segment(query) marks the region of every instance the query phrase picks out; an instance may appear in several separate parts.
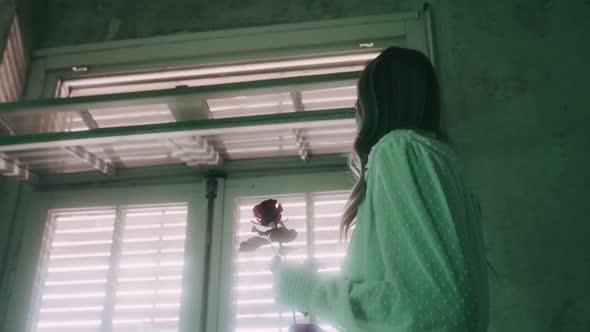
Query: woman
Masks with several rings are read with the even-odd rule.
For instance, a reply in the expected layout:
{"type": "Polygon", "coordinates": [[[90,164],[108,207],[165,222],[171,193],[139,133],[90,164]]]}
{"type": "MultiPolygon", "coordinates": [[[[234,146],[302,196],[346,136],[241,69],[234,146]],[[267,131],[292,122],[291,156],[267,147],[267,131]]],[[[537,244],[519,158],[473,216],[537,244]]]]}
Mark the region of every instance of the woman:
{"type": "Polygon", "coordinates": [[[479,210],[476,201],[465,187],[455,154],[447,142],[440,126],[438,84],[433,66],[424,55],[414,50],[393,47],[386,50],[367,65],[358,83],[357,122],[358,131],[350,166],[358,177],[343,215],[341,229],[346,235],[352,225],[356,224],[341,277],[328,279],[305,267],[279,263],[273,266],[274,286],[278,301],[311,313],[344,331],[385,331],[400,332],[433,331],[439,332],[486,331],[488,323],[488,288],[479,210]]]}

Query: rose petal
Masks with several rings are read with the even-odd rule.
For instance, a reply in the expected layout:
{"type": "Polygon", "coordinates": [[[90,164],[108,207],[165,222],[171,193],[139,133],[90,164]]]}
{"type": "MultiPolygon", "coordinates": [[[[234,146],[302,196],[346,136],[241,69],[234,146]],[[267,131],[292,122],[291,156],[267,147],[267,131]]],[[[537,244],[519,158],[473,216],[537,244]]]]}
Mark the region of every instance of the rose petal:
{"type": "Polygon", "coordinates": [[[279,203],[279,207],[276,207],[277,201],[273,199],[267,199],[257,205],[253,209],[253,213],[259,223],[264,226],[268,226],[270,223],[279,221],[282,217],[280,213],[282,211],[282,207],[279,203]]]}
{"type": "Polygon", "coordinates": [[[261,231],[257,228],[255,227],[257,226],[252,226],[251,232],[256,233],[261,236],[268,236],[271,230],[261,231]]]}

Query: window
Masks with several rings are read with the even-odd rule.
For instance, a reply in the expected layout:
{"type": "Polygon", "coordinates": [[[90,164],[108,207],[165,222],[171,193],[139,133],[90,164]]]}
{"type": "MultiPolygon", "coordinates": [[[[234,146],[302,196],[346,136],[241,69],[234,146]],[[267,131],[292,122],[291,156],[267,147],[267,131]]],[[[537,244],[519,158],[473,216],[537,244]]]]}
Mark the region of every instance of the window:
{"type": "MultiPolygon", "coordinates": [[[[58,131],[81,131],[90,129],[165,123],[187,120],[222,118],[303,111],[352,108],[356,99],[355,79],[344,82],[325,83],[330,88],[308,89],[297,91],[305,86],[279,88],[277,93],[270,93],[278,88],[273,88],[268,92],[251,95],[240,92],[212,93],[212,99],[205,95],[197,99],[165,103],[145,104],[138,106],[123,106],[91,108],[77,111],[52,113],[49,122],[53,126],[41,125],[39,116],[23,115],[11,115],[6,117],[5,122],[17,133],[51,132],[58,131]]],[[[61,98],[106,95],[122,93],[164,90],[184,86],[211,86],[223,84],[340,73],[360,72],[368,62],[380,54],[375,50],[361,51],[354,50],[347,54],[266,61],[254,61],[246,63],[191,67],[180,69],[161,69],[149,72],[134,72],[103,74],[105,76],[79,77],[62,80],[56,92],[56,97],[61,98]]]]}
{"type": "MultiPolygon", "coordinates": [[[[0,55],[0,103],[11,102],[17,101],[20,97],[24,86],[27,63],[25,58],[23,45],[17,17],[15,16],[11,25],[8,37],[3,51],[0,55]]],[[[13,135],[15,134],[14,130],[2,115],[0,118],[0,135],[4,134],[13,135]]]]}
{"type": "Polygon", "coordinates": [[[57,92],[57,97],[72,97],[102,95],[107,94],[171,89],[181,86],[203,86],[293,77],[297,77],[361,71],[367,62],[378,56],[380,49],[360,52],[356,50],[345,54],[285,59],[270,61],[262,61],[189,68],[136,73],[112,74],[100,77],[82,77],[63,80],[57,92]]]}
{"type": "Polygon", "coordinates": [[[0,102],[13,102],[18,100],[21,94],[25,80],[26,63],[20,30],[18,20],[15,16],[11,25],[8,37],[6,41],[4,49],[0,59],[0,102]]]}
{"type": "MultiPolygon", "coordinates": [[[[350,192],[332,192],[312,193],[273,197],[281,202],[284,210],[283,217],[287,220],[286,225],[297,230],[298,236],[296,240],[286,245],[297,249],[287,254],[287,261],[302,262],[309,258],[314,259],[319,265],[319,272],[325,274],[338,274],[346,252],[346,243],[339,241],[339,221],[350,192]]],[[[272,275],[268,268],[274,250],[267,244],[252,253],[236,253],[234,263],[234,287],[233,296],[234,318],[234,331],[239,332],[286,332],[292,323],[293,314],[290,307],[276,305],[272,288],[272,275]]],[[[235,239],[236,246],[242,241],[254,235],[251,231],[253,217],[252,208],[265,198],[239,198],[236,208],[235,239]]],[[[328,331],[337,331],[328,325],[315,322],[328,331]]],[[[304,317],[297,312],[296,317],[298,322],[304,322],[304,317]]]]}
{"type": "Polygon", "coordinates": [[[178,331],[178,325],[184,258],[184,245],[187,217],[187,204],[182,204],[51,211],[46,229],[44,250],[38,270],[37,289],[33,304],[30,331],[102,331],[106,328],[110,331],[178,331]]]}

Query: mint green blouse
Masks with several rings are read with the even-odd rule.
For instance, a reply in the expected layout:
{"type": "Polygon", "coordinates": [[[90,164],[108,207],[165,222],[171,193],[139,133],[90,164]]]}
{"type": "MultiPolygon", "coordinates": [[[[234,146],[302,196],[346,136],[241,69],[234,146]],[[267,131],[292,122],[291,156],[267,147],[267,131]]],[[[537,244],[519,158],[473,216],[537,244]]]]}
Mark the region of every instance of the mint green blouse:
{"type": "Polygon", "coordinates": [[[367,183],[366,193],[357,213],[357,221],[344,264],[338,277],[326,277],[305,267],[283,263],[274,272],[274,286],[278,301],[311,313],[345,332],[369,332],[374,331],[405,332],[430,331],[434,332],[483,331],[487,329],[489,308],[488,285],[479,210],[477,202],[466,187],[455,153],[449,145],[411,130],[395,130],[386,135],[372,148],[368,160],[366,177],[367,183]]]}

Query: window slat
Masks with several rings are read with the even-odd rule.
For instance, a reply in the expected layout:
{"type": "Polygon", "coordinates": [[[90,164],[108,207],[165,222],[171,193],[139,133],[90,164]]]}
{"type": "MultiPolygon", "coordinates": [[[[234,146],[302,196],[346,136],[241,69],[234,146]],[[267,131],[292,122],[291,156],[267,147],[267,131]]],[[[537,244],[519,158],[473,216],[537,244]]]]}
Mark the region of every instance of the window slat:
{"type": "MultiPolygon", "coordinates": [[[[338,274],[346,253],[347,245],[339,240],[339,223],[349,192],[338,192],[336,193],[309,193],[310,214],[311,222],[307,222],[308,209],[305,196],[296,195],[278,198],[284,208],[283,217],[288,220],[286,224],[290,228],[295,228],[298,232],[298,238],[293,242],[285,245],[298,249],[287,254],[287,261],[293,261],[302,262],[310,258],[307,253],[312,252],[314,260],[319,264],[318,272],[328,276],[338,274]]],[[[267,244],[254,252],[244,253],[237,253],[234,260],[235,274],[234,294],[235,298],[234,305],[235,312],[234,321],[234,331],[278,331],[281,327],[286,331],[292,320],[291,308],[277,305],[274,301],[275,295],[272,289],[272,275],[269,270],[270,261],[275,252],[267,244]]],[[[255,235],[251,231],[252,208],[261,201],[246,198],[238,200],[235,230],[235,241],[243,241],[255,235]]],[[[318,96],[310,93],[310,100],[318,96]]],[[[304,322],[303,315],[297,319],[304,322]]],[[[330,327],[328,331],[337,331],[330,327]]]]}
{"type": "Polygon", "coordinates": [[[134,331],[147,329],[154,332],[177,331],[182,287],[182,277],[184,261],[184,240],[187,222],[187,205],[123,208],[119,221],[115,209],[93,210],[88,209],[51,212],[48,224],[48,237],[44,254],[44,263],[41,267],[41,287],[34,305],[36,312],[36,322],[33,326],[33,331],[91,331],[102,326],[104,318],[112,316],[113,331],[134,331]],[[120,232],[121,245],[113,247],[114,232],[120,232]],[[114,313],[110,316],[106,316],[102,313],[111,306],[114,313]],[[113,298],[107,296],[107,288],[113,288],[113,298]],[[109,285],[109,275],[114,275],[113,283],[109,285]],[[113,249],[118,259],[112,259],[113,249]],[[115,261],[118,265],[116,269],[112,266],[115,261]]]}
{"type": "Polygon", "coordinates": [[[10,27],[10,29],[3,52],[0,56],[0,102],[16,102],[20,98],[24,84],[24,79],[27,66],[26,60],[24,54],[20,31],[19,23],[16,15],[15,16],[10,27]]]}
{"type": "Polygon", "coordinates": [[[117,283],[113,316],[114,331],[130,329],[147,329],[151,331],[160,331],[164,329],[176,329],[178,324],[184,257],[184,243],[186,228],[186,210],[170,209],[163,210],[143,209],[126,209],[123,214],[122,249],[119,261],[117,283]]]}

